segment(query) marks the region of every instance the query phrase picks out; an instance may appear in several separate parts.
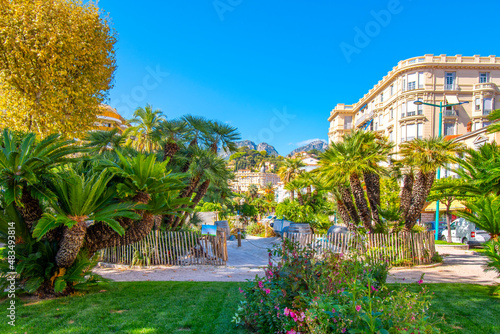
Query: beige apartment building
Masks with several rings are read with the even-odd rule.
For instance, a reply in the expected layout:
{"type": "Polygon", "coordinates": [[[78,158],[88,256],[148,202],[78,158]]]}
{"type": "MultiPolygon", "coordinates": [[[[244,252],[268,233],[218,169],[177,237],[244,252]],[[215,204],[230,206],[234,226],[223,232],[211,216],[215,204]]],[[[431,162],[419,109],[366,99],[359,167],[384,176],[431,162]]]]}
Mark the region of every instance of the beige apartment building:
{"type": "Polygon", "coordinates": [[[253,184],[256,185],[259,189],[263,189],[266,185],[270,183],[275,186],[280,182],[280,178],[277,174],[265,172],[264,168],[259,172],[252,172],[251,170],[247,169],[238,170],[235,174],[235,179],[230,183],[230,187],[233,191],[238,192],[244,192],[248,191],[249,186],[253,184]]]}
{"type": "Polygon", "coordinates": [[[439,132],[439,108],[425,105],[417,105],[413,102],[420,100],[427,103],[438,104],[452,104],[465,102],[469,104],[443,108],[442,135],[461,135],[478,130],[490,124],[486,116],[496,108],[500,108],[500,59],[494,56],[482,57],[478,55],[467,57],[459,55],[454,56],[438,55],[427,55],[401,61],[366,94],[356,103],[351,105],[339,104],[330,113],[329,142],[336,142],[341,140],[342,135],[358,128],[370,129],[385,135],[393,142],[397,144],[416,138],[423,138],[437,136],[439,132]]]}

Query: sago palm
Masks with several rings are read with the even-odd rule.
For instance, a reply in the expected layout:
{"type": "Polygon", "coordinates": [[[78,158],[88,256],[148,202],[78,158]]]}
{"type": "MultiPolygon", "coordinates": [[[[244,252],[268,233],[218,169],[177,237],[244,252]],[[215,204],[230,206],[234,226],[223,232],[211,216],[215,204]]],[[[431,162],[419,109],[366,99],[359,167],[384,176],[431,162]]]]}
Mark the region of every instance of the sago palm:
{"type": "Polygon", "coordinates": [[[119,133],[118,129],[113,129],[109,131],[104,130],[92,131],[88,132],[83,140],[86,142],[83,146],[89,148],[91,153],[102,153],[106,151],[110,151],[120,149],[125,143],[126,137],[119,133]]]}
{"type": "Polygon", "coordinates": [[[234,153],[237,148],[235,142],[241,139],[240,135],[236,128],[231,126],[227,124],[220,123],[216,121],[212,121],[208,123],[207,134],[207,143],[213,153],[217,153],[220,145],[220,148],[229,153],[234,153]]]}
{"type": "Polygon", "coordinates": [[[56,166],[70,161],[70,156],[82,151],[82,149],[74,145],[74,140],[62,140],[58,134],[51,135],[40,141],[36,140],[35,134],[25,134],[20,137],[16,135],[8,129],[4,129],[1,139],[0,156],[0,184],[4,190],[4,205],[9,206],[14,202],[26,224],[29,231],[42,214],[39,199],[44,198],[54,198],[53,194],[47,189],[45,179],[50,176],[50,169],[56,166]]]}
{"type": "Polygon", "coordinates": [[[122,217],[137,219],[141,217],[132,211],[134,205],[130,203],[117,203],[115,199],[116,190],[108,186],[113,176],[106,171],[99,173],[90,172],[86,175],[79,175],[73,169],[58,171],[59,178],[50,186],[58,201],[52,204],[55,213],[44,213],[34,229],[33,236],[39,240],[49,231],[60,226],[64,226],[63,234],[56,257],[57,267],[67,268],[73,264],[84,242],[88,226],[96,222],[105,223],[121,236],[126,232],[116,219],[122,217]]]}
{"type": "Polygon", "coordinates": [[[188,124],[185,120],[179,119],[175,119],[177,120],[163,121],[156,129],[154,135],[163,146],[163,160],[172,159],[174,155],[178,152],[182,144],[187,140],[188,132],[188,124]]]}
{"type": "Polygon", "coordinates": [[[500,195],[492,194],[487,194],[489,195],[479,197],[477,199],[465,204],[469,211],[457,212],[458,216],[462,217],[470,221],[480,228],[488,232],[493,240],[497,241],[500,234],[500,195]]]}

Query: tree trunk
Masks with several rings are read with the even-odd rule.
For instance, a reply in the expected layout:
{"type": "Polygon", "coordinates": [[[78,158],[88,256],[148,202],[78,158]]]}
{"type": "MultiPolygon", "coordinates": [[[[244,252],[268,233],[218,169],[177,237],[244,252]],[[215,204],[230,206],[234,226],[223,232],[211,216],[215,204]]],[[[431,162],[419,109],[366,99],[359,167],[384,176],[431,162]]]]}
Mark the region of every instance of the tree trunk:
{"type": "Polygon", "coordinates": [[[403,185],[401,189],[400,196],[400,209],[402,217],[406,218],[411,202],[413,188],[414,182],[414,178],[413,173],[408,173],[410,174],[405,174],[403,177],[403,185]]]}
{"type": "Polygon", "coordinates": [[[357,174],[354,173],[350,175],[350,182],[355,201],[356,205],[358,209],[361,220],[364,226],[367,230],[371,231],[373,230],[371,214],[368,204],[366,200],[364,191],[359,178],[357,174]]]}
{"type": "Polygon", "coordinates": [[[163,161],[166,161],[168,157],[169,158],[171,162],[173,156],[179,151],[179,145],[174,141],[170,142],[168,142],[165,144],[163,149],[164,153],[163,161]]]}
{"type": "Polygon", "coordinates": [[[424,173],[421,171],[419,171],[416,176],[412,195],[410,207],[407,215],[405,218],[405,227],[407,231],[410,231],[415,224],[420,215],[424,205],[428,196],[434,180],[436,172],[434,171],[428,173],[424,173]]]}
{"type": "Polygon", "coordinates": [[[294,192],[292,189],[290,192],[290,199],[293,203],[294,199],[294,192]]]}
{"type": "Polygon", "coordinates": [[[377,227],[381,225],[381,223],[378,209],[380,206],[380,175],[373,173],[364,173],[364,178],[366,189],[367,195],[369,202],[371,210],[373,222],[374,221],[377,227]]]}
{"type": "Polygon", "coordinates": [[[340,216],[342,220],[348,227],[354,225],[351,223],[351,219],[348,211],[343,202],[339,199],[338,201],[337,199],[337,208],[340,216]]]}
{"type": "MultiPolygon", "coordinates": [[[[451,215],[450,210],[451,202],[447,207],[446,215],[447,215],[447,240],[450,244],[452,242],[451,227],[451,215]]],[[[438,221],[438,225],[439,227],[439,223],[438,221]]]]}
{"type": "Polygon", "coordinates": [[[302,194],[300,190],[297,191],[297,196],[299,204],[299,205],[303,206],[304,204],[304,200],[302,194]]]}
{"type": "Polygon", "coordinates": [[[16,208],[20,214],[24,221],[27,227],[27,230],[31,233],[32,229],[34,225],[42,216],[43,212],[40,206],[39,200],[32,197],[30,190],[24,187],[22,191],[21,202],[23,206],[16,206],[16,208]]]}
{"type": "MultiPolygon", "coordinates": [[[[189,205],[189,207],[194,208],[203,198],[206,194],[208,190],[210,184],[210,180],[205,180],[199,187],[196,192],[196,194],[193,200],[191,205],[189,205]]],[[[186,219],[186,212],[184,212],[181,216],[177,216],[174,220],[172,225],[174,229],[180,227],[182,227],[186,219]]],[[[182,208],[188,208],[187,204],[182,208]]]]}
{"type": "Polygon", "coordinates": [[[312,189],[312,188],[309,184],[306,188],[307,199],[309,200],[311,199],[312,189]]]}
{"type": "Polygon", "coordinates": [[[338,187],[341,195],[341,199],[348,212],[350,216],[350,221],[354,222],[355,225],[359,224],[360,220],[357,210],[355,206],[352,198],[352,194],[348,186],[343,185],[338,187]]]}
{"type": "Polygon", "coordinates": [[[62,238],[59,244],[59,248],[56,257],[56,263],[58,267],[63,268],[67,268],[71,266],[74,262],[84,242],[87,229],[87,224],[85,220],[83,220],[74,225],[72,228],[64,227],[63,234],[62,238]]]}

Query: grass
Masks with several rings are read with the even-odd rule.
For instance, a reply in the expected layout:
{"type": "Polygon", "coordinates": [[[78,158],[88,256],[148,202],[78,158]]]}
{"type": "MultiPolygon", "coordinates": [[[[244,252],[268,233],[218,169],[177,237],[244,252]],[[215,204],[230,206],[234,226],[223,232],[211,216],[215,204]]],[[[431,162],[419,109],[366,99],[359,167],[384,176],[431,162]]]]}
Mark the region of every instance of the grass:
{"type": "MultiPolygon", "coordinates": [[[[491,287],[487,286],[468,284],[442,283],[444,284],[425,284],[430,291],[434,293],[434,298],[430,309],[430,313],[434,313],[437,318],[442,318],[444,321],[439,322],[435,325],[445,333],[458,333],[462,334],[475,333],[500,333],[500,296],[490,296],[491,287]]],[[[415,285],[409,289],[418,289],[415,285]]]]}
{"type": "Polygon", "coordinates": [[[446,241],[442,240],[436,240],[435,243],[437,245],[465,245],[462,243],[454,243],[452,242],[450,243],[446,241]]]}
{"type": "Polygon", "coordinates": [[[113,283],[101,284],[86,295],[60,298],[51,300],[33,301],[34,300],[17,301],[16,327],[13,329],[6,321],[7,302],[0,303],[0,333],[121,333],[141,334],[174,333],[244,333],[244,331],[235,329],[231,321],[241,297],[238,291],[239,283],[199,282],[113,282],[113,283]]]}
{"type": "MultiPolygon", "coordinates": [[[[186,333],[246,333],[233,327],[231,319],[241,298],[237,287],[242,283],[214,282],[113,282],[95,287],[87,295],[60,298],[51,300],[31,300],[17,301],[17,325],[13,330],[4,320],[0,322],[0,333],[129,333],[133,334],[186,333]]],[[[489,296],[489,287],[469,284],[426,284],[430,291],[434,293],[434,298],[430,312],[436,314],[436,319],[445,319],[435,325],[445,333],[500,333],[500,297],[489,296]]],[[[0,318],[6,319],[6,301],[0,304],[0,318]]],[[[410,289],[418,289],[418,285],[410,285],[410,289]]],[[[395,289],[400,285],[391,284],[395,289]]]]}

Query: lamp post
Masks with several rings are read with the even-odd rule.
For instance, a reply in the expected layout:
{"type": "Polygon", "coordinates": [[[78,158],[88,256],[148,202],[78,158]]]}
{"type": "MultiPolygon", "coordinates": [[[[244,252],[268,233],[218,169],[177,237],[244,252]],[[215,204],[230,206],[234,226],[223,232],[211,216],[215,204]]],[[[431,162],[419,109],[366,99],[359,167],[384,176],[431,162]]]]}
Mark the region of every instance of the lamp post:
{"type": "MultiPolygon", "coordinates": [[[[465,104],[469,103],[468,101],[460,102],[461,103],[447,104],[443,105],[443,102],[441,101],[437,104],[426,103],[421,101],[415,101],[414,104],[419,105],[426,105],[435,107],[439,107],[439,121],[438,136],[442,138],[442,128],[443,124],[442,119],[442,110],[444,107],[448,107],[465,104]]],[[[439,209],[440,203],[438,199],[436,202],[435,226],[435,240],[439,240],[439,209]]],[[[437,168],[436,179],[439,180],[440,178],[440,167],[437,168]]]]}

